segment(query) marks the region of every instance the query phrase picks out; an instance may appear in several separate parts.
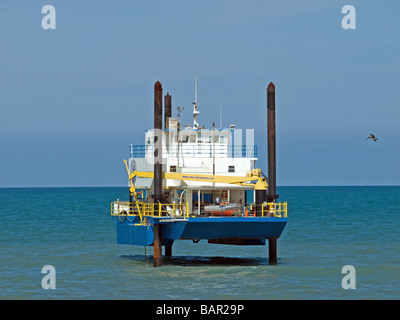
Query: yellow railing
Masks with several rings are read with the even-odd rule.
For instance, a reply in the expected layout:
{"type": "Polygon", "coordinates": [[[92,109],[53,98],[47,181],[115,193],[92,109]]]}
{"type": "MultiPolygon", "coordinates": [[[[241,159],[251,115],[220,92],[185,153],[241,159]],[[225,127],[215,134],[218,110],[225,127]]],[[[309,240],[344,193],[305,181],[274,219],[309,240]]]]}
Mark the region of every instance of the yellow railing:
{"type": "MultiPolygon", "coordinates": [[[[143,222],[146,217],[162,217],[185,218],[189,216],[189,203],[160,204],[139,202],[116,201],[111,203],[111,215],[126,218],[138,216],[140,217],[140,221],[143,222]]],[[[261,205],[261,217],[270,217],[287,218],[287,202],[277,203],[269,202],[271,203],[265,203],[261,205]]],[[[250,204],[245,208],[245,212],[240,212],[239,216],[249,217],[256,216],[256,204],[250,204]]]]}
{"type": "Polygon", "coordinates": [[[245,216],[248,217],[253,217],[260,216],[257,212],[257,206],[261,206],[261,217],[276,217],[280,218],[282,217],[287,218],[287,202],[277,203],[269,202],[271,203],[264,203],[260,205],[254,204],[251,203],[246,205],[245,212],[245,216]]]}
{"type": "Polygon", "coordinates": [[[282,217],[287,218],[287,202],[277,203],[269,202],[271,203],[266,203],[262,204],[262,208],[261,213],[262,211],[262,217],[282,217]]]}
{"type": "Polygon", "coordinates": [[[117,216],[126,215],[127,217],[132,216],[139,216],[141,219],[146,216],[161,217],[188,218],[188,203],[158,204],[152,203],[136,202],[120,201],[116,201],[111,203],[111,216],[117,216]]]}

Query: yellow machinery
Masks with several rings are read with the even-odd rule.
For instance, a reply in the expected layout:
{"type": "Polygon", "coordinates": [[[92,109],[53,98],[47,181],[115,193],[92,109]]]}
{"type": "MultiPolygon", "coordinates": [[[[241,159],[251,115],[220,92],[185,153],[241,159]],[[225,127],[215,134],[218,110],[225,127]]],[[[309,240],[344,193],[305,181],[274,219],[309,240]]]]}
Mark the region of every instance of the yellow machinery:
{"type": "MultiPolygon", "coordinates": [[[[207,175],[199,174],[181,173],[169,172],[163,173],[162,179],[184,180],[191,181],[199,181],[217,183],[224,183],[245,186],[249,186],[254,188],[254,190],[267,190],[268,185],[265,176],[264,178],[260,169],[253,169],[245,177],[235,176],[207,175]],[[255,183],[251,181],[256,181],[255,183]]],[[[125,164],[128,173],[130,185],[130,193],[134,198],[136,202],[137,198],[137,195],[135,187],[132,180],[136,177],[147,178],[154,178],[154,172],[140,171],[136,171],[130,172],[126,160],[123,160],[125,164]]]]}

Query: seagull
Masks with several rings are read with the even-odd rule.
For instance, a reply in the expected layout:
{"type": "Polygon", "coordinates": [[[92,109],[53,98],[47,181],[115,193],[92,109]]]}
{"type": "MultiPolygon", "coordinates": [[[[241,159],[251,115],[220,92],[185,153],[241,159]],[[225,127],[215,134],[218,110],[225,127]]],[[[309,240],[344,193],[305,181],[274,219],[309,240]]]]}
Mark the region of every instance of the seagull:
{"type": "Polygon", "coordinates": [[[370,133],[369,137],[365,139],[368,139],[366,140],[371,139],[375,141],[375,142],[379,139],[377,138],[376,138],[374,134],[370,133]]]}

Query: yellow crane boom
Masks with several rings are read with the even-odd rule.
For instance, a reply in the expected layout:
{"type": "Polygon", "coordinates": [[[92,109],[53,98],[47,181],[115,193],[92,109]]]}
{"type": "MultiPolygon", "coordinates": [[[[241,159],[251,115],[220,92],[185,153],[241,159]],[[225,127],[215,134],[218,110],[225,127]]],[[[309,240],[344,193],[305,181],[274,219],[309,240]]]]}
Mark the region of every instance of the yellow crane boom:
{"type": "MultiPolygon", "coordinates": [[[[266,190],[268,185],[265,177],[263,177],[260,169],[253,169],[245,177],[237,176],[209,175],[199,174],[182,173],[168,172],[164,172],[162,176],[163,179],[167,179],[193,181],[199,181],[215,183],[224,183],[245,186],[249,186],[254,188],[254,190],[266,190]]],[[[154,178],[154,172],[150,171],[136,171],[130,172],[126,160],[123,160],[125,164],[128,173],[130,184],[130,190],[132,195],[135,195],[135,201],[136,197],[135,187],[133,183],[133,178],[137,177],[146,178],[154,178]]]]}

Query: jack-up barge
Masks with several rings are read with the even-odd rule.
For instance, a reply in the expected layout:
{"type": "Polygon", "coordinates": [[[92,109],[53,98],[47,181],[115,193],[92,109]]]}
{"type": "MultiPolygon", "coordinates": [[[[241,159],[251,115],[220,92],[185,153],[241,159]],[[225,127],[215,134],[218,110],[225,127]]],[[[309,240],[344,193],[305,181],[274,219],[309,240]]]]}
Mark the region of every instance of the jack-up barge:
{"type": "Polygon", "coordinates": [[[199,112],[197,104],[197,73],[196,75],[195,98],[193,105],[193,125],[180,126],[180,116],[172,117],[171,97],[168,92],[164,99],[164,118],[162,104],[162,84],[157,81],[154,87],[154,128],[145,132],[145,145],[130,146],[130,157],[128,161],[124,160],[129,179],[129,201],[116,201],[111,204],[111,214],[116,223],[117,243],[144,246],[154,246],[154,268],[162,265],[162,246],[165,246],[165,256],[172,256],[172,246],[175,240],[190,239],[197,243],[200,239],[207,239],[209,243],[240,245],[265,245],[268,238],[270,264],[277,264],[277,240],[282,233],[287,222],[287,202],[277,203],[276,187],[275,106],[275,87],[272,82],[267,86],[268,178],[254,166],[258,155],[252,130],[246,130],[246,145],[242,144],[241,130],[232,125],[226,129],[216,129],[214,123],[211,130],[199,125],[197,119],[199,112]]]}

